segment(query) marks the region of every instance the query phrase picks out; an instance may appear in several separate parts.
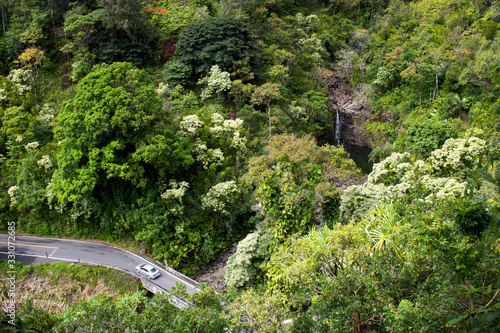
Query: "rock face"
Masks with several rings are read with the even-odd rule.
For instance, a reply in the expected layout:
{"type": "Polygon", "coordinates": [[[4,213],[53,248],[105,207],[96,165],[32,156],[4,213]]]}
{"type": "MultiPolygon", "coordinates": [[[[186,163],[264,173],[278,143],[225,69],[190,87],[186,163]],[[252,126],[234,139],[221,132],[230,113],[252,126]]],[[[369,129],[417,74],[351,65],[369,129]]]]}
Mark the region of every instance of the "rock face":
{"type": "Polygon", "coordinates": [[[363,123],[370,120],[370,107],[367,99],[355,92],[353,90],[347,79],[340,76],[335,72],[331,72],[325,79],[325,85],[327,88],[329,97],[328,106],[331,113],[332,111],[332,119],[338,119],[338,123],[334,125],[335,130],[334,133],[328,134],[328,138],[322,138],[321,143],[329,143],[337,146],[342,145],[365,174],[371,171],[372,165],[368,160],[368,155],[371,151],[370,141],[364,129],[363,123]]]}
{"type": "Polygon", "coordinates": [[[329,96],[329,108],[334,114],[338,109],[340,121],[340,136],[339,141],[346,146],[370,147],[367,139],[366,141],[366,135],[360,121],[367,121],[370,117],[370,111],[368,101],[364,99],[357,100],[351,87],[347,79],[339,76],[336,72],[332,72],[326,79],[326,84],[329,96]]]}
{"type": "Polygon", "coordinates": [[[221,253],[215,260],[208,264],[201,267],[200,269],[200,273],[195,280],[201,283],[205,283],[209,286],[214,288],[216,292],[220,293],[226,290],[227,286],[225,282],[225,267],[230,256],[236,252],[236,246],[232,246],[227,250],[221,253]]]}

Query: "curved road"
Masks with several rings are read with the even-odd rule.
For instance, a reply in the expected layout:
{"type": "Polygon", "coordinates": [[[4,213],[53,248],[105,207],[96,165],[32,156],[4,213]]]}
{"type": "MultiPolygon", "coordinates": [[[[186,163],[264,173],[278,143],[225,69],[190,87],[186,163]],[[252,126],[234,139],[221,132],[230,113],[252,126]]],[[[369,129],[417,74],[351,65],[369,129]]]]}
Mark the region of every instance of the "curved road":
{"type": "MultiPolygon", "coordinates": [[[[190,282],[174,275],[160,267],[156,264],[134,253],[107,245],[103,244],[85,241],[61,239],[24,236],[15,235],[15,260],[21,262],[25,265],[46,262],[79,262],[101,265],[119,269],[131,273],[136,276],[135,267],[141,263],[149,263],[156,267],[160,270],[161,274],[157,279],[149,281],[168,291],[178,283],[184,284],[188,293],[193,293],[197,291],[195,286],[190,282]]],[[[0,234],[0,259],[8,259],[9,249],[9,243],[8,235],[0,234]]],[[[12,238],[10,238],[10,242],[12,245],[12,238]]]]}

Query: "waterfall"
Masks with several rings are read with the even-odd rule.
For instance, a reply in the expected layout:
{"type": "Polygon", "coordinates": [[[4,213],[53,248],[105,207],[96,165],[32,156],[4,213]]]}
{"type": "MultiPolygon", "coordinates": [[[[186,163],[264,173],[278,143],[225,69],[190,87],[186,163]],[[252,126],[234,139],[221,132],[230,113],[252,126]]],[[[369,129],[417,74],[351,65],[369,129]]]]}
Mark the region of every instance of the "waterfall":
{"type": "Polygon", "coordinates": [[[336,109],[336,116],[334,140],[335,146],[337,146],[338,147],[340,143],[340,122],[339,111],[337,107],[336,109]]]}

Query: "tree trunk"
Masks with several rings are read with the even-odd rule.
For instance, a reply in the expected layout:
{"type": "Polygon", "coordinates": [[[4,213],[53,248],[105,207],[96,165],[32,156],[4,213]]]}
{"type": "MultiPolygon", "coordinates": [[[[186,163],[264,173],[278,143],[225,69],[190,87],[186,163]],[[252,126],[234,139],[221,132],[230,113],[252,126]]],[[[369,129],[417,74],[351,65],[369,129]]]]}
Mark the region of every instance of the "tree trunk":
{"type": "Polygon", "coordinates": [[[420,82],[419,85],[419,107],[422,108],[422,87],[420,82]]]}
{"type": "Polygon", "coordinates": [[[272,135],[271,124],[271,113],[270,102],[268,105],[268,113],[269,129],[269,133],[270,137],[272,135]]]}
{"type": "Polygon", "coordinates": [[[315,113],[314,110],[312,114],[313,118],[312,116],[313,120],[312,118],[313,122],[313,137],[316,138],[315,133],[315,113]]]}
{"type": "Polygon", "coordinates": [[[438,82],[439,84],[438,80],[439,64],[439,57],[437,57],[436,62],[436,82],[434,98],[437,97],[438,93],[438,82]]]}

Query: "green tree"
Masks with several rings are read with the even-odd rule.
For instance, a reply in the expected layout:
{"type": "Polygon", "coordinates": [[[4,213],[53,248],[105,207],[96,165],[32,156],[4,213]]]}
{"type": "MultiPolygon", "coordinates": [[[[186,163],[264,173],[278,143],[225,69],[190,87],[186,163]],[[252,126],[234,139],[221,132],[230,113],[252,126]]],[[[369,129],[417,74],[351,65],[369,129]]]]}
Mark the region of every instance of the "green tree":
{"type": "MultiPolygon", "coordinates": [[[[326,118],[328,115],[327,111],[327,107],[328,97],[322,93],[313,91],[309,91],[303,95],[306,112],[310,114],[312,121],[312,132],[313,136],[316,136],[316,127],[318,122],[322,123],[326,123],[326,118]]],[[[322,129],[321,124],[319,129],[322,129]]]]}
{"type": "Polygon", "coordinates": [[[120,30],[124,31],[129,39],[133,43],[146,43],[153,38],[151,27],[147,19],[145,8],[146,0],[98,0],[104,11],[104,15],[102,16],[102,20],[107,29],[114,30],[120,30]]]}
{"type": "Polygon", "coordinates": [[[210,17],[204,20],[198,21],[188,26],[184,29],[179,37],[180,39],[176,47],[176,53],[182,62],[194,69],[196,75],[202,75],[208,72],[213,65],[218,65],[222,71],[226,71],[230,69],[234,62],[240,60],[250,57],[254,52],[250,30],[246,25],[237,19],[232,17],[210,17]]]}
{"type": "Polygon", "coordinates": [[[168,61],[165,65],[162,73],[163,77],[163,82],[167,84],[172,88],[178,85],[184,85],[188,80],[191,74],[191,68],[185,65],[178,61],[168,61]]]}
{"type": "Polygon", "coordinates": [[[406,135],[408,151],[418,154],[421,156],[426,157],[430,156],[431,152],[441,147],[448,138],[456,138],[457,132],[450,123],[441,121],[436,121],[432,119],[428,119],[423,121],[411,124],[406,131],[406,135]]]}
{"type": "MultiPolygon", "coordinates": [[[[73,100],[65,102],[58,118],[59,126],[56,131],[56,139],[61,142],[61,149],[58,155],[59,168],[54,175],[54,193],[60,202],[77,202],[90,199],[93,194],[98,195],[97,188],[101,191],[116,190],[108,187],[107,182],[124,182],[138,188],[145,188],[149,182],[147,164],[155,166],[157,172],[164,173],[168,169],[173,170],[177,168],[171,164],[176,158],[167,161],[175,149],[172,135],[164,128],[169,121],[169,115],[161,109],[162,104],[155,92],[155,88],[147,74],[128,63],[115,63],[111,65],[99,65],[79,83],[77,94],[73,100]]],[[[189,164],[189,157],[184,161],[189,164]]]]}
{"type": "Polygon", "coordinates": [[[281,98],[280,86],[279,84],[267,82],[263,85],[256,88],[252,95],[251,100],[252,105],[266,105],[268,113],[268,119],[269,135],[272,136],[271,112],[271,105],[272,101],[281,98]]]}
{"type": "Polygon", "coordinates": [[[312,137],[308,136],[301,138],[287,134],[271,137],[266,155],[253,158],[249,161],[248,173],[244,175],[243,180],[256,187],[256,197],[263,211],[263,215],[266,219],[275,245],[295,234],[306,234],[315,223],[324,223],[333,226],[338,217],[339,207],[339,191],[336,185],[341,183],[341,179],[348,182],[359,178],[360,173],[355,166],[353,161],[348,159],[343,149],[329,146],[318,147],[312,137]]]}

